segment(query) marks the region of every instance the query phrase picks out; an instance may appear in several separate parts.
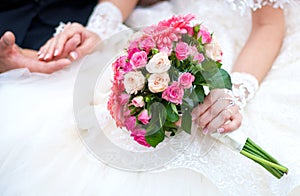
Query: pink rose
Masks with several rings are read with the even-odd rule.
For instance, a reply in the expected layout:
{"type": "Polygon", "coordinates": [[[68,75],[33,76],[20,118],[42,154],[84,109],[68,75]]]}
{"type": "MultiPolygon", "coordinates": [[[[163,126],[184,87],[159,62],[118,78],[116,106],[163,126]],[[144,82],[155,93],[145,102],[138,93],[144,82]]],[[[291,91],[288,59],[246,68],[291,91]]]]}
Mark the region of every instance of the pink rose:
{"type": "Polygon", "coordinates": [[[162,97],[164,99],[171,102],[177,104],[175,105],[179,104],[182,104],[182,100],[184,93],[184,91],[182,87],[176,82],[175,82],[171,85],[163,92],[162,97]]]}
{"type": "Polygon", "coordinates": [[[179,80],[179,85],[185,89],[191,88],[192,86],[192,82],[194,81],[195,77],[190,73],[185,73],[181,74],[178,80],[179,80]]]}
{"type": "Polygon", "coordinates": [[[179,42],[179,44],[178,42],[175,49],[176,55],[176,57],[180,60],[184,60],[188,57],[189,53],[189,47],[187,43],[183,42],[179,42]]]}
{"type": "Polygon", "coordinates": [[[147,63],[147,53],[144,51],[138,51],[140,52],[135,52],[132,56],[130,60],[130,64],[132,64],[133,68],[136,69],[144,67],[147,63]]]}
{"type": "Polygon", "coordinates": [[[201,53],[199,53],[195,55],[193,59],[195,62],[196,60],[198,64],[202,63],[204,60],[205,59],[203,54],[201,53]]]}
{"type": "Polygon", "coordinates": [[[130,131],[134,130],[136,126],[136,117],[132,116],[130,116],[130,117],[126,119],[124,124],[125,124],[126,129],[130,131]]]}
{"type": "Polygon", "coordinates": [[[145,103],[142,96],[136,96],[138,97],[134,97],[132,100],[132,104],[136,107],[142,107],[146,104],[145,103]]]}
{"type": "Polygon", "coordinates": [[[138,120],[141,122],[145,125],[149,123],[149,120],[152,118],[148,115],[148,111],[147,110],[143,110],[138,116],[138,120]]]}
{"type": "Polygon", "coordinates": [[[197,48],[195,47],[197,46],[190,46],[189,49],[189,54],[193,57],[193,61],[197,61],[198,65],[199,64],[204,60],[204,55],[201,53],[199,53],[197,48]]]}
{"type": "Polygon", "coordinates": [[[147,147],[151,147],[146,141],[145,134],[146,136],[146,130],[142,129],[136,129],[131,132],[131,136],[133,137],[135,141],[142,145],[147,147]]]}
{"type": "Polygon", "coordinates": [[[206,27],[202,26],[201,25],[200,32],[199,30],[197,38],[199,39],[200,37],[202,38],[202,42],[203,44],[210,43],[212,40],[211,34],[210,33],[207,29],[206,27]]]}

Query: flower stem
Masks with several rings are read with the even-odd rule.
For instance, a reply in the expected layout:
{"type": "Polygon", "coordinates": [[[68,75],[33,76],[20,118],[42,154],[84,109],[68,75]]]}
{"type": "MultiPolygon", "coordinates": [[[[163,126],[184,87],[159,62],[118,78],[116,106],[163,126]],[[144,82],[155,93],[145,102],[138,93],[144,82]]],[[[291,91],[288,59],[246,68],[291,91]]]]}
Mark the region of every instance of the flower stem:
{"type": "Polygon", "coordinates": [[[250,138],[247,138],[246,142],[243,148],[240,152],[242,154],[247,157],[251,159],[262,166],[267,170],[273,175],[278,178],[281,178],[284,174],[288,172],[288,168],[285,167],[278,163],[278,161],[265,151],[259,146],[253,142],[250,138]]]}
{"type": "Polygon", "coordinates": [[[242,149],[240,153],[249,158],[255,161],[259,162],[263,164],[279,170],[284,172],[285,173],[289,172],[288,171],[288,168],[285,167],[272,162],[268,161],[264,159],[251,154],[243,150],[242,149]]]}

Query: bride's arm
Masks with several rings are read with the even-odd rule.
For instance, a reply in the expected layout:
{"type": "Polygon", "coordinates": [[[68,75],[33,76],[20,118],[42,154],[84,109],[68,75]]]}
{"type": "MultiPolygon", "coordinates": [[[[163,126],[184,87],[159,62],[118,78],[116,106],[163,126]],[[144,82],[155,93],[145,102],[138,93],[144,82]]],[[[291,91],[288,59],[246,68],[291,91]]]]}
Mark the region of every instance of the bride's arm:
{"type": "Polygon", "coordinates": [[[237,59],[234,65],[232,72],[243,72],[248,73],[252,75],[257,79],[259,83],[264,79],[270,69],[280,50],[281,46],[284,36],[285,32],[285,28],[284,15],[283,10],[278,8],[276,9],[271,6],[265,6],[262,8],[252,12],[252,30],[248,39],[245,45],[237,59]]]}
{"type": "Polygon", "coordinates": [[[237,58],[232,71],[231,77],[233,84],[233,93],[236,99],[236,105],[229,104],[229,100],[233,96],[219,89],[211,91],[211,92],[205,99],[203,104],[199,105],[193,112],[193,116],[197,121],[198,125],[204,128],[203,131],[205,133],[212,132],[216,130],[223,133],[236,130],[241,124],[242,118],[237,108],[243,108],[246,104],[254,95],[258,87],[259,83],[261,83],[270,69],[280,50],[283,40],[285,32],[285,26],[283,10],[274,8],[270,6],[263,6],[265,7],[252,12],[252,29],[249,38],[237,58]]]}
{"type": "Polygon", "coordinates": [[[260,84],[263,80],[272,66],[280,50],[285,34],[285,22],[283,10],[278,8],[277,9],[270,6],[264,6],[262,8],[252,12],[252,29],[249,37],[238,57],[234,65],[231,76],[233,84],[233,92],[241,109],[245,107],[248,101],[253,98],[260,84]]]}

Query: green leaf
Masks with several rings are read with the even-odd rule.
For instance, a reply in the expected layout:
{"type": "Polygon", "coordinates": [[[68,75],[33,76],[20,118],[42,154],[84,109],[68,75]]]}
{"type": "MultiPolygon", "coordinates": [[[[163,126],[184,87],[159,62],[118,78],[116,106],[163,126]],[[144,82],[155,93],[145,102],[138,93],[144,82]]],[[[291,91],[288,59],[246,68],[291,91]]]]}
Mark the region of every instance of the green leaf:
{"type": "Polygon", "coordinates": [[[187,109],[189,110],[185,110],[184,114],[183,112],[182,118],[181,129],[182,129],[187,133],[191,134],[191,129],[192,121],[191,110],[187,109]]]}
{"type": "Polygon", "coordinates": [[[163,104],[162,104],[158,102],[154,102],[150,107],[151,120],[150,120],[149,124],[145,125],[142,125],[142,126],[146,131],[147,132],[145,137],[148,144],[149,144],[153,147],[156,147],[159,143],[163,141],[165,136],[163,129],[163,127],[166,121],[167,112],[166,109],[163,104]]]}
{"type": "Polygon", "coordinates": [[[232,85],[230,75],[229,76],[228,72],[223,69],[220,69],[217,73],[210,78],[207,79],[207,82],[210,89],[223,88],[230,89],[231,91],[232,85]]]}
{"type": "Polygon", "coordinates": [[[159,143],[163,141],[165,137],[164,131],[161,129],[156,130],[158,131],[152,132],[153,133],[148,135],[148,133],[145,137],[147,143],[153,147],[156,147],[159,143]]]}
{"type": "Polygon", "coordinates": [[[195,85],[202,85],[206,83],[206,82],[203,76],[199,71],[195,76],[195,79],[193,83],[195,85]]]}
{"type": "Polygon", "coordinates": [[[214,75],[218,72],[219,68],[216,62],[211,60],[207,60],[207,61],[202,62],[202,75],[203,75],[205,79],[209,79],[210,77],[214,75]]]}
{"type": "Polygon", "coordinates": [[[167,108],[166,106],[167,112],[167,120],[171,122],[177,122],[179,119],[178,111],[175,104],[171,103],[172,104],[167,104],[167,108]]]}
{"type": "Polygon", "coordinates": [[[196,95],[195,97],[197,98],[197,102],[199,103],[203,103],[205,96],[206,96],[205,93],[203,86],[202,86],[199,85],[195,87],[194,91],[196,95]]]}

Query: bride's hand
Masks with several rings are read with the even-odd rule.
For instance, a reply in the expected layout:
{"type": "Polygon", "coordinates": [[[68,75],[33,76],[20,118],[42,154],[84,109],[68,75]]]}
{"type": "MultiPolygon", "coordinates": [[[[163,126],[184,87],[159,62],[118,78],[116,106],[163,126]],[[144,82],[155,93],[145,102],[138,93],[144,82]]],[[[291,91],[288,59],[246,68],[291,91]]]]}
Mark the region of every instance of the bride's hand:
{"type": "Polygon", "coordinates": [[[55,59],[67,57],[71,59],[71,60],[75,60],[84,56],[92,52],[95,48],[98,42],[100,42],[100,37],[95,33],[88,30],[84,27],[78,23],[72,23],[65,26],[63,31],[49,40],[48,40],[46,44],[40,48],[39,53],[39,60],[50,61],[55,59]]]}
{"type": "Polygon", "coordinates": [[[242,120],[242,116],[239,111],[239,107],[235,103],[234,98],[230,91],[225,89],[213,89],[208,95],[205,99],[203,103],[198,105],[192,112],[192,117],[198,126],[203,128],[203,133],[206,134],[211,133],[215,131],[222,133],[230,132],[235,130],[240,127],[242,120]]]}

